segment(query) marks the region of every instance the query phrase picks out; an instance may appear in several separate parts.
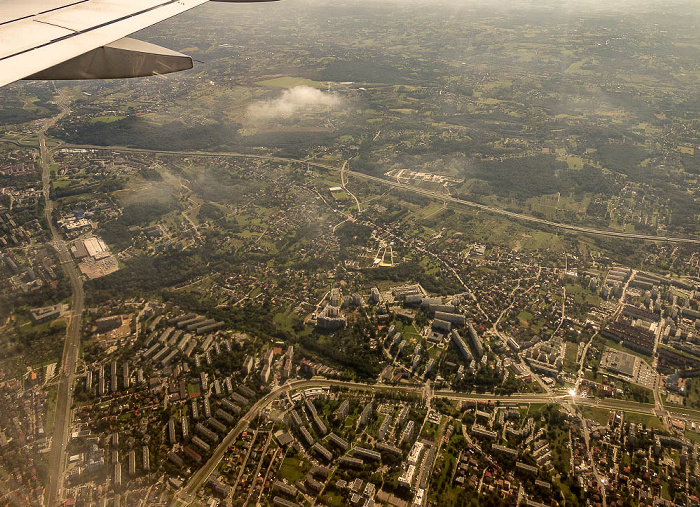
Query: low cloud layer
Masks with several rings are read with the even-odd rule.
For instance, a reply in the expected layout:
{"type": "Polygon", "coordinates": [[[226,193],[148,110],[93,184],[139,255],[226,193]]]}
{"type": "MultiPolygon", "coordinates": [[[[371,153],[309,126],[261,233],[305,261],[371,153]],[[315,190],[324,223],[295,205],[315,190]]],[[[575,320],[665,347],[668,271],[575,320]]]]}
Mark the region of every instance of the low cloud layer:
{"type": "Polygon", "coordinates": [[[285,90],[278,98],[252,104],[248,109],[246,116],[252,120],[267,120],[286,119],[309,113],[320,112],[327,108],[336,108],[342,106],[342,99],[336,94],[323,92],[317,89],[306,86],[298,86],[285,90]]]}

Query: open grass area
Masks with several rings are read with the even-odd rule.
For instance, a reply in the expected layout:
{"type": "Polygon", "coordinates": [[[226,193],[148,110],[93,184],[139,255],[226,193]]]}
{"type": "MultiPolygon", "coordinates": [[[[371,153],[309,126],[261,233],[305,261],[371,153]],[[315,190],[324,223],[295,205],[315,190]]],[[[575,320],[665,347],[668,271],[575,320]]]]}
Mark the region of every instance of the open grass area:
{"type": "Polygon", "coordinates": [[[281,479],[286,479],[291,484],[303,479],[307,472],[311,467],[309,464],[295,457],[286,457],[281,465],[278,477],[281,479]]]}
{"type": "Polygon", "coordinates": [[[55,423],[55,418],[56,402],[58,387],[57,385],[52,385],[48,390],[47,396],[46,411],[46,415],[45,434],[50,436],[53,432],[53,428],[55,423]]]}
{"type": "Polygon", "coordinates": [[[307,86],[320,89],[325,87],[325,83],[320,82],[309,79],[297,77],[285,76],[258,81],[256,84],[260,86],[287,88],[297,86],[307,86]]]}
{"type": "Polygon", "coordinates": [[[325,492],[322,498],[324,502],[328,505],[332,507],[340,507],[345,505],[344,498],[339,494],[335,492],[325,492]]]}
{"type": "Polygon", "coordinates": [[[544,250],[549,249],[556,253],[560,253],[564,251],[564,246],[562,241],[557,235],[541,231],[534,231],[530,238],[523,242],[523,249],[533,251],[544,250]]]}
{"type": "Polygon", "coordinates": [[[646,427],[658,430],[662,430],[665,428],[659,418],[653,415],[640,414],[631,412],[625,412],[625,418],[627,422],[639,424],[640,423],[646,425],[646,427]]]}
{"type": "Polygon", "coordinates": [[[686,384],[686,406],[690,408],[700,408],[700,379],[689,379],[686,384]]]}
{"type": "Polygon", "coordinates": [[[430,422],[426,422],[420,435],[421,438],[425,438],[426,440],[435,441],[438,436],[438,426],[430,422]]]}
{"type": "Polygon", "coordinates": [[[600,303],[600,299],[597,295],[577,284],[566,284],[567,295],[573,296],[577,304],[585,305],[590,306],[598,306],[600,303]]]}
{"type": "Polygon", "coordinates": [[[288,332],[292,332],[292,328],[297,319],[294,313],[285,311],[286,312],[280,312],[274,315],[273,320],[277,325],[288,332]]]}
{"type": "Polygon", "coordinates": [[[335,201],[344,201],[352,199],[352,197],[345,192],[343,191],[339,191],[341,192],[333,192],[332,195],[335,201]]]}
{"type": "Polygon", "coordinates": [[[400,330],[404,338],[408,340],[412,339],[417,340],[421,340],[421,335],[415,327],[415,323],[408,325],[404,325],[400,330]]]}
{"type": "Polygon", "coordinates": [[[577,359],[578,345],[567,341],[566,345],[566,349],[564,361],[564,367],[567,371],[574,372],[578,370],[578,365],[576,362],[577,359]]]}
{"type": "Polygon", "coordinates": [[[92,118],[88,121],[93,124],[98,123],[110,123],[118,121],[126,118],[126,116],[112,115],[105,115],[103,116],[98,116],[92,118]]]}
{"type": "Polygon", "coordinates": [[[609,417],[610,410],[596,407],[582,407],[581,410],[584,416],[602,425],[607,424],[609,417]]]}
{"type": "Polygon", "coordinates": [[[517,317],[519,321],[526,323],[532,322],[533,318],[533,314],[527,311],[524,310],[519,313],[517,317]]]}
{"type": "Polygon", "coordinates": [[[447,492],[440,495],[439,502],[440,505],[456,505],[456,495],[452,494],[446,486],[450,479],[456,462],[456,456],[445,449],[442,453],[438,462],[440,473],[432,475],[431,481],[434,486],[429,489],[436,491],[447,492]]]}

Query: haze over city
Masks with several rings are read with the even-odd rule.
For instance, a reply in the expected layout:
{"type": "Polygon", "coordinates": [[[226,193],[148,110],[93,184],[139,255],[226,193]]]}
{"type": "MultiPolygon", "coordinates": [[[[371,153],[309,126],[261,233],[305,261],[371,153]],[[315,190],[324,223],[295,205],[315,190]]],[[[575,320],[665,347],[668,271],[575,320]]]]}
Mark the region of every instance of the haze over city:
{"type": "Polygon", "coordinates": [[[247,4],[181,2],[147,8],[124,2],[119,16],[96,0],[37,13],[34,5],[7,4],[0,28],[0,134],[0,496],[5,504],[23,506],[512,506],[688,506],[700,504],[700,140],[698,136],[700,53],[698,2],[359,0],[293,0],[247,4]]]}

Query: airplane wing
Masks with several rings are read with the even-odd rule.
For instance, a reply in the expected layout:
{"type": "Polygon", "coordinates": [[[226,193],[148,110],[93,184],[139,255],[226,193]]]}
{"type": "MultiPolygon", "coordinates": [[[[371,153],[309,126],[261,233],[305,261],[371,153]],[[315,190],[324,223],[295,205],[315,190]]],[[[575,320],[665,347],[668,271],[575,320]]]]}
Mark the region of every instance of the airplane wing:
{"type": "MultiPolygon", "coordinates": [[[[202,4],[208,0],[0,0],[0,87],[21,79],[99,79],[147,76],[189,69],[193,66],[191,57],[168,49],[126,37],[130,34],[202,4]]],[[[270,0],[212,0],[238,3],[270,0]]]]}

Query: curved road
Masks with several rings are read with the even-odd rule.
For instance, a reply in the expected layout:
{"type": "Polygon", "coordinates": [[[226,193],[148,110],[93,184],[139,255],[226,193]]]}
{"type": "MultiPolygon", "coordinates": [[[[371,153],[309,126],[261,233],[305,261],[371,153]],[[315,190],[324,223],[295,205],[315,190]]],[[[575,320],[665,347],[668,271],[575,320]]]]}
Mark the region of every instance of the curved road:
{"type": "Polygon", "coordinates": [[[197,490],[202,487],[208,478],[220,462],[224,455],[240,434],[251,423],[261,410],[275,399],[286,394],[291,390],[301,388],[338,386],[366,390],[391,390],[404,393],[411,392],[419,395],[422,391],[422,387],[378,386],[348,382],[328,380],[301,380],[290,382],[273,390],[255,403],[230,432],[223,439],[205,465],[192,475],[190,479],[175,497],[171,505],[189,505],[195,498],[197,490]]]}
{"type": "MultiPolygon", "coordinates": [[[[360,178],[374,181],[378,183],[424,195],[431,198],[449,202],[508,217],[512,219],[585,234],[637,240],[680,243],[700,245],[700,239],[669,236],[658,236],[597,229],[589,227],[573,225],[542,219],[521,213],[513,212],[436,192],[360,172],[345,169],[344,172],[360,178]]],[[[71,145],[67,144],[66,147],[113,151],[144,153],[151,153],[208,157],[216,157],[221,156],[267,160],[287,163],[292,162],[305,164],[333,171],[342,171],[336,167],[319,162],[267,155],[259,155],[230,152],[219,152],[213,153],[197,151],[175,151],[117,147],[106,147],[87,145],[71,145]]]]}
{"type": "MultiPolygon", "coordinates": [[[[336,387],[375,392],[391,392],[420,395],[424,393],[424,386],[396,386],[380,384],[365,384],[335,380],[318,379],[314,380],[299,380],[290,382],[276,388],[255,403],[230,432],[223,439],[205,465],[192,475],[189,480],[174,497],[170,507],[180,507],[191,504],[196,498],[196,494],[219,464],[230,447],[261,411],[274,400],[293,390],[317,387],[336,387]]],[[[461,393],[446,390],[434,391],[432,396],[454,400],[487,400],[497,402],[526,403],[563,403],[570,401],[571,395],[566,393],[518,393],[511,395],[504,395],[461,393]]],[[[576,398],[576,404],[644,414],[649,414],[653,405],[624,400],[606,399],[601,400],[582,398],[576,398]]],[[[700,422],[700,412],[693,416],[700,422]]]]}
{"type": "Polygon", "coordinates": [[[348,163],[347,159],[343,164],[340,172],[341,186],[349,195],[353,197],[356,202],[358,210],[358,213],[362,212],[359,200],[354,194],[347,189],[346,184],[345,169],[348,163]]]}

